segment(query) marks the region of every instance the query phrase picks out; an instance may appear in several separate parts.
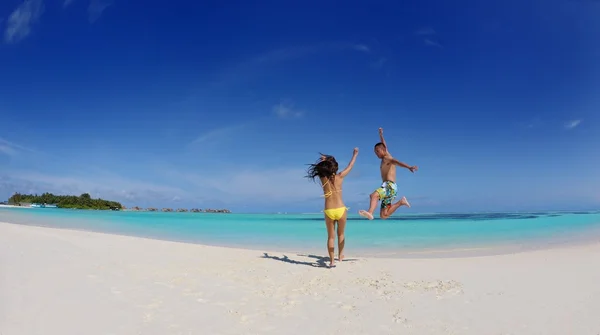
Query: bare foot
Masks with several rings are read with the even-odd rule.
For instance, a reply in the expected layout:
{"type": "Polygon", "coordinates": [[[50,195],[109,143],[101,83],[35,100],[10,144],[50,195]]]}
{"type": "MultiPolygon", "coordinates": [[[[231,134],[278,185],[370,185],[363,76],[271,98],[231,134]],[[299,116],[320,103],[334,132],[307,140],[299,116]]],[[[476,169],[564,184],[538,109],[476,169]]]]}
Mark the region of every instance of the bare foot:
{"type": "Polygon", "coordinates": [[[411,207],[409,202],[407,201],[406,197],[402,197],[400,201],[400,206],[404,205],[405,206],[409,207],[409,208],[411,207]]]}
{"type": "Polygon", "coordinates": [[[342,253],[340,256],[339,254],[339,258],[338,256],[340,262],[342,262],[344,258],[344,256],[342,253]]]}
{"type": "Polygon", "coordinates": [[[359,211],[359,215],[360,215],[364,217],[370,219],[368,220],[373,220],[373,215],[367,211],[363,210],[361,210],[359,211]]]}
{"type": "Polygon", "coordinates": [[[330,261],[329,267],[331,268],[335,267],[335,265],[333,261],[331,263],[330,261]]]}

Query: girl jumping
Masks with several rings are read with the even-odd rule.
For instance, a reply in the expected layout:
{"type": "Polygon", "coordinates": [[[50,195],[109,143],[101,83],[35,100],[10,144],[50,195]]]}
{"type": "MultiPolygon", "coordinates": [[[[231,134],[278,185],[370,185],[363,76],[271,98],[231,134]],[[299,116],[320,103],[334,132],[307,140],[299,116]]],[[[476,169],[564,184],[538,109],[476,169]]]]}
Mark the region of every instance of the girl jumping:
{"type": "Polygon", "coordinates": [[[346,168],[338,174],[338,164],[333,156],[325,155],[321,154],[321,157],[317,164],[310,164],[306,177],[314,181],[315,177],[319,177],[323,189],[325,201],[324,207],[325,221],[328,235],[327,246],[330,259],[330,267],[334,267],[334,258],[335,224],[337,221],[338,251],[339,253],[338,258],[340,262],[343,261],[344,255],[343,253],[345,241],[344,233],[347,216],[347,209],[344,204],[342,197],[342,186],[344,178],[351,170],[358,154],[358,148],[355,148],[351,160],[346,168]]]}

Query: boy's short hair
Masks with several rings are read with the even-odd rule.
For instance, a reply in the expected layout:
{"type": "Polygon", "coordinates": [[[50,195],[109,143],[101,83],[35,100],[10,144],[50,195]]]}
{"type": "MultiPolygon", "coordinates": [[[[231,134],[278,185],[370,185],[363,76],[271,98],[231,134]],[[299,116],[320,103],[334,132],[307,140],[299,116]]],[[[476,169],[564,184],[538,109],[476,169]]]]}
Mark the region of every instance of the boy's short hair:
{"type": "Polygon", "coordinates": [[[377,148],[379,146],[383,146],[384,149],[386,147],[385,144],[381,143],[383,142],[377,142],[379,143],[375,144],[374,148],[377,148]]]}

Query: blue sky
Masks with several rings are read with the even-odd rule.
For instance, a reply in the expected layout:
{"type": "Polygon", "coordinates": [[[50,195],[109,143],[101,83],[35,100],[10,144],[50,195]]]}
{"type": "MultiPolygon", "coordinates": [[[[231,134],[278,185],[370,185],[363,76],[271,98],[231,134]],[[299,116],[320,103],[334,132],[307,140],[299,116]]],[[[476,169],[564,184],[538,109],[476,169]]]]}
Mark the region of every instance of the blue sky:
{"type": "Polygon", "coordinates": [[[344,186],[344,197],[352,212],[365,207],[370,193],[380,184],[378,161],[371,148],[378,140],[377,127],[383,127],[392,154],[403,162],[421,167],[415,175],[401,168],[398,172],[399,193],[408,197],[414,212],[448,211],[597,208],[600,203],[599,145],[600,69],[600,1],[483,1],[348,2],[286,1],[238,2],[194,1],[150,2],[112,0],[10,0],[0,3],[0,198],[7,198],[14,192],[83,193],[121,201],[128,206],[227,208],[240,212],[273,211],[319,212],[323,207],[320,187],[302,178],[307,165],[317,159],[319,152],[335,155],[343,166],[349,161],[354,147],[360,147],[359,159],[344,186]]]}

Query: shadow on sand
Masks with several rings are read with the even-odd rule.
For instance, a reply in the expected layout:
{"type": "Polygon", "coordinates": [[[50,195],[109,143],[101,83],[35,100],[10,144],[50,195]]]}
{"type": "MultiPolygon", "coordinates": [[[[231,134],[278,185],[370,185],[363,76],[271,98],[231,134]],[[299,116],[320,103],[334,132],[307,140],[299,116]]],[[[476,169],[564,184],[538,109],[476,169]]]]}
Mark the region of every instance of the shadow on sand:
{"type": "MultiPolygon", "coordinates": [[[[300,254],[296,256],[311,258],[316,260],[314,262],[308,261],[302,261],[291,259],[287,255],[283,255],[282,257],[270,255],[265,252],[261,258],[266,258],[288,263],[290,264],[303,265],[314,267],[330,268],[328,264],[329,262],[329,258],[328,256],[304,255],[300,254]]],[[[354,262],[358,259],[344,259],[343,263],[344,262],[354,262]]],[[[337,264],[340,262],[338,261],[335,263],[337,264]]]]}

